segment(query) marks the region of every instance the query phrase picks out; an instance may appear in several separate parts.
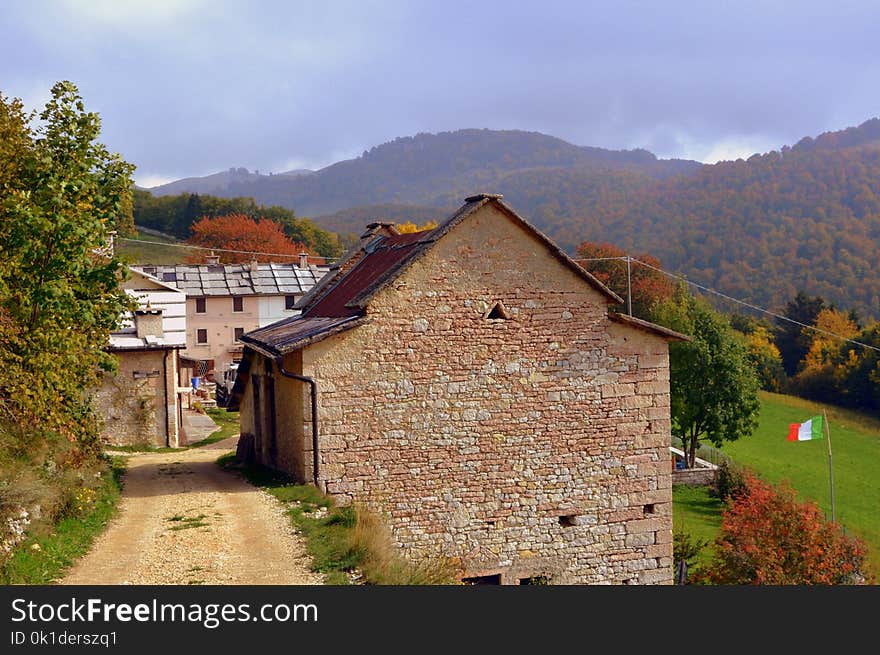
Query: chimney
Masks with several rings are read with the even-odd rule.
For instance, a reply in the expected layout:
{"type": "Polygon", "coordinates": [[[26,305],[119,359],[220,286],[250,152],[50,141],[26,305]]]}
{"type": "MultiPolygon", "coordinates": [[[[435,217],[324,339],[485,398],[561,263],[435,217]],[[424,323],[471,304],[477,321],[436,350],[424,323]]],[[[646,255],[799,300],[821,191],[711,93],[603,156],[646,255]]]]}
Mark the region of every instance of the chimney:
{"type": "Polygon", "coordinates": [[[303,269],[308,268],[309,264],[309,254],[306,252],[301,252],[299,255],[299,267],[303,269]]]}
{"type": "Polygon", "coordinates": [[[386,236],[394,236],[398,234],[394,223],[390,222],[373,222],[366,225],[366,230],[360,237],[361,241],[373,238],[376,234],[382,234],[386,236]]]}
{"type": "Polygon", "coordinates": [[[137,337],[143,339],[151,336],[160,338],[164,337],[163,321],[162,317],[163,309],[153,309],[148,301],[146,308],[135,310],[135,322],[137,337]]]}
{"type": "Polygon", "coordinates": [[[212,250],[209,255],[206,255],[206,264],[211,265],[217,265],[220,263],[220,259],[219,255],[215,255],[214,251],[212,250]]]}
{"type": "Polygon", "coordinates": [[[259,265],[257,260],[258,259],[254,258],[250,261],[249,268],[251,273],[254,274],[258,273],[259,269],[259,265]]]}

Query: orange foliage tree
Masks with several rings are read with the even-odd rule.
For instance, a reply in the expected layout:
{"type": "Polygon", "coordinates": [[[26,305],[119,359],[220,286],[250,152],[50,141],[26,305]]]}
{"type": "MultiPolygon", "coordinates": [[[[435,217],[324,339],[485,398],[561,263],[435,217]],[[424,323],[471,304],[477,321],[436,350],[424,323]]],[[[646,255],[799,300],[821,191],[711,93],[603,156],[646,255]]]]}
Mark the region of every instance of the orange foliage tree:
{"type": "MultiPolygon", "coordinates": [[[[254,219],[242,214],[232,214],[216,217],[204,217],[192,225],[189,244],[206,248],[262,253],[257,255],[227,252],[221,252],[223,262],[234,263],[247,262],[255,258],[265,262],[293,262],[301,252],[308,252],[308,248],[302,244],[291,241],[284,233],[282,228],[278,223],[266,218],[254,219]]],[[[205,251],[196,251],[188,259],[193,262],[199,262],[204,260],[205,251]]]]}
{"type": "Polygon", "coordinates": [[[846,535],[838,524],[827,521],[816,504],[798,502],[795,490],[785,483],[777,487],[761,480],[751,474],[745,474],[746,491],[733,498],[732,502],[723,510],[721,531],[715,541],[715,555],[705,574],[706,581],[717,584],[763,584],[768,585],[851,584],[869,581],[865,563],[866,549],[862,542],[846,535]]]}
{"type": "MultiPolygon", "coordinates": [[[[604,261],[589,261],[610,258],[622,258],[627,255],[622,249],[607,243],[595,243],[584,241],[577,249],[577,262],[603,283],[625,299],[627,294],[627,263],[621,259],[608,259],[604,261]]],[[[675,286],[667,276],[633,261],[630,266],[632,309],[634,316],[651,319],[651,308],[655,302],[671,298],[675,290],[675,286]]],[[[646,253],[633,258],[657,268],[661,267],[660,261],[646,253]]]]}
{"type": "Polygon", "coordinates": [[[409,233],[415,233],[436,228],[439,223],[430,220],[421,225],[418,225],[412,221],[408,221],[404,223],[400,223],[395,226],[398,232],[402,234],[409,233]]]}

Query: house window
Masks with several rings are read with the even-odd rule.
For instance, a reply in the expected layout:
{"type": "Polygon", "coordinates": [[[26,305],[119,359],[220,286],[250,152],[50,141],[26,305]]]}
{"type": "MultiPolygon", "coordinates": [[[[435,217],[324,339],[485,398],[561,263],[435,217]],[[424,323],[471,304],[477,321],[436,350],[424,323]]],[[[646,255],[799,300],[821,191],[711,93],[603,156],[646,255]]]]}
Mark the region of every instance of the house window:
{"type": "Polygon", "coordinates": [[[493,307],[489,311],[486,316],[487,319],[494,320],[505,320],[511,318],[505,307],[503,303],[499,301],[495,303],[493,307]]]}
{"type": "Polygon", "coordinates": [[[197,329],[197,344],[207,344],[208,340],[207,329],[197,329]]]}
{"type": "Polygon", "coordinates": [[[237,343],[238,342],[240,341],[242,336],[244,333],[244,328],[239,327],[235,327],[237,328],[234,328],[234,339],[237,343]]]}
{"type": "Polygon", "coordinates": [[[243,297],[233,297],[233,312],[243,312],[243,297]]]}
{"type": "Polygon", "coordinates": [[[195,301],[196,310],[195,308],[196,313],[206,313],[206,298],[196,298],[195,301]]]}
{"type": "Polygon", "coordinates": [[[293,310],[296,302],[296,296],[290,295],[285,296],[285,310],[293,310]]]}

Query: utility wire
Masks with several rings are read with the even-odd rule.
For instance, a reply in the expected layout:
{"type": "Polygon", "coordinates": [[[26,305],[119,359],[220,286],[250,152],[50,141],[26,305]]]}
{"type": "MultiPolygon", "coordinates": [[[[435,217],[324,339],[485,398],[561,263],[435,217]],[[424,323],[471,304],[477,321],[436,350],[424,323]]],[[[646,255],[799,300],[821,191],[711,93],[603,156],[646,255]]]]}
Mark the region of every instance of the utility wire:
{"type": "Polygon", "coordinates": [[[736,298],[706,286],[694,282],[683,276],[666,271],[632,257],[624,256],[617,257],[589,258],[579,258],[579,261],[630,261],[675,279],[680,280],[705,292],[713,294],[726,300],[749,308],[753,310],[822,334],[833,337],[852,344],[875,351],[880,353],[880,348],[813,326],[806,324],[783,315],[736,298]]]}
{"type": "MultiPolygon", "coordinates": [[[[127,241],[138,243],[181,248],[203,250],[241,254],[248,254],[278,257],[285,257],[298,258],[299,254],[279,253],[273,253],[257,251],[249,251],[219,248],[203,247],[187,244],[169,243],[144,240],[122,237],[117,237],[118,240],[127,241]]],[[[333,258],[321,257],[328,263],[336,260],[333,258]]]]}

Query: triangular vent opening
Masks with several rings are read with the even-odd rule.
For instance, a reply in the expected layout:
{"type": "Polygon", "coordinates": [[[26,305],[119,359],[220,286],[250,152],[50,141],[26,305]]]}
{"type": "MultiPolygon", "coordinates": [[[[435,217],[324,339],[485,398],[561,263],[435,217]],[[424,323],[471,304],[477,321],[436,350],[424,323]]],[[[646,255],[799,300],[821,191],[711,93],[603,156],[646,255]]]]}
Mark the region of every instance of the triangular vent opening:
{"type": "Polygon", "coordinates": [[[506,320],[510,318],[510,316],[505,307],[503,303],[499,301],[493,306],[486,316],[487,319],[506,320]]]}

